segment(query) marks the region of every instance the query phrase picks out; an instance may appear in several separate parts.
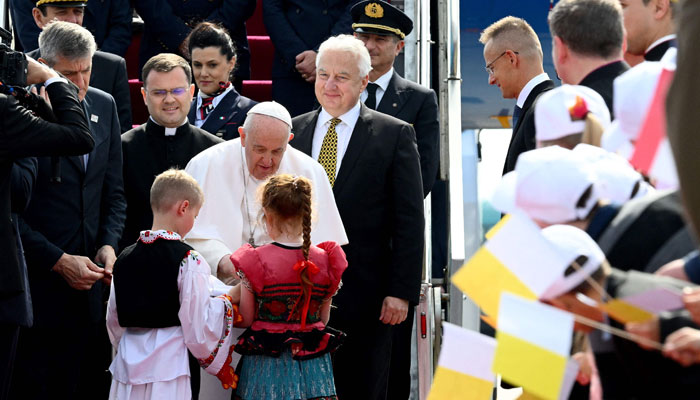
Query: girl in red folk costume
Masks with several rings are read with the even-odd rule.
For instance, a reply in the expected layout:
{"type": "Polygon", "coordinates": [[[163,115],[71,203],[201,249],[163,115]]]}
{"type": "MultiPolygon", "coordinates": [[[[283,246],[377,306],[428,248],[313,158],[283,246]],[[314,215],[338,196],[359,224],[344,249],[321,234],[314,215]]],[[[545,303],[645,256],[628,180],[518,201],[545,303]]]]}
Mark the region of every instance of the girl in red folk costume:
{"type": "Polygon", "coordinates": [[[339,245],[333,242],[325,242],[315,246],[310,243],[311,219],[311,184],[308,179],[289,175],[275,175],[262,186],[261,197],[264,222],[273,243],[256,248],[246,244],[232,255],[231,259],[244,286],[241,291],[240,310],[244,322],[238,326],[250,327],[239,338],[234,350],[243,355],[239,368],[240,381],[234,398],[243,400],[310,399],[336,399],[330,352],[338,347],[343,334],[326,326],[330,313],[331,299],[340,286],[341,276],[347,265],[345,254],[339,245]]]}
{"type": "Polygon", "coordinates": [[[231,334],[232,325],[242,319],[235,304],[240,296],[240,290],[237,286],[216,297],[210,297],[211,292],[220,291],[224,285],[213,285],[210,276],[210,268],[205,260],[181,239],[190,231],[204,199],[202,191],[195,179],[183,171],[171,169],[157,176],[151,188],[150,201],[154,216],[152,229],[141,232],[138,241],[124,250],[116,260],[107,313],[107,327],[111,341],[117,352],[110,368],[113,377],[109,398],[123,400],[165,399],[172,400],[189,400],[198,396],[200,366],[220,379],[224,388],[235,388],[237,378],[230,364],[234,338],[231,334]]]}

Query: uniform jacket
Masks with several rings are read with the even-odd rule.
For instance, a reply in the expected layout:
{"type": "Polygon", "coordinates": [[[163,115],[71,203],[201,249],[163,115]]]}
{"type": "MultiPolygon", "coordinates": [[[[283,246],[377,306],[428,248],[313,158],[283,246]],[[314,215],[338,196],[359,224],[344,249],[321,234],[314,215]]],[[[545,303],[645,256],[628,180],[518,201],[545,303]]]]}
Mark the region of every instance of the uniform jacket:
{"type": "MultiPolygon", "coordinates": [[[[132,40],[132,34],[131,30],[132,18],[129,0],[97,0],[87,2],[83,19],[83,26],[92,33],[99,49],[123,57],[132,40]]],[[[10,0],[12,16],[16,28],[17,36],[25,52],[29,52],[38,48],[38,37],[41,31],[33,19],[32,11],[37,1],[29,0],[10,0]]]]}
{"type": "Polygon", "coordinates": [[[412,125],[415,131],[420,159],[424,197],[430,192],[436,178],[439,165],[439,135],[440,129],[438,117],[439,111],[435,92],[402,77],[395,70],[385,92],[376,110],[402,120],[412,125]]]}
{"type": "Polygon", "coordinates": [[[676,47],[675,39],[671,39],[660,43],[648,51],[644,56],[645,61],[660,61],[668,49],[672,47],[676,47]]]}
{"type": "MultiPolygon", "coordinates": [[[[257,102],[239,94],[233,87],[210,113],[201,128],[202,129],[225,140],[230,140],[239,137],[238,128],[242,125],[245,120],[247,113],[257,102]]],[[[189,123],[193,125],[195,124],[197,109],[197,100],[196,96],[191,105],[188,117],[189,123]]]]}
{"type": "Polygon", "coordinates": [[[613,104],[613,82],[615,78],[628,70],[630,65],[623,61],[616,61],[600,67],[597,69],[589,73],[579,84],[580,85],[588,87],[599,93],[604,100],[610,112],[611,119],[614,119],[613,104]]]}
{"type": "Polygon", "coordinates": [[[237,78],[244,79],[250,79],[250,56],[245,25],[245,21],[252,16],[256,4],[256,0],[192,0],[188,1],[170,0],[138,0],[134,2],[135,9],[144,21],[144,31],[140,51],[140,70],[148,59],[155,55],[166,52],[180,54],[179,47],[196,24],[203,21],[209,21],[223,24],[228,31],[235,44],[237,55],[237,67],[234,73],[237,78]]]}
{"type": "MultiPolygon", "coordinates": [[[[344,286],[333,301],[347,318],[357,317],[377,319],[384,297],[391,296],[406,299],[415,305],[418,301],[422,263],[424,218],[422,201],[423,197],[419,159],[414,130],[408,123],[361,106],[361,111],[339,169],[333,189],[335,199],[350,243],[343,247],[350,265],[343,277],[344,286]]],[[[296,135],[291,144],[304,153],[311,155],[312,140],[320,109],[293,119],[293,131],[296,135]]]]}
{"type": "Polygon", "coordinates": [[[307,50],[318,50],[319,45],[329,37],[344,33],[348,34],[352,32],[352,20],[349,10],[358,0],[265,0],[263,10],[264,23],[267,31],[275,47],[275,55],[272,72],[273,79],[280,77],[295,77],[299,75],[295,68],[295,57],[300,53],[307,50]]]}
{"type": "Polygon", "coordinates": [[[534,120],[535,110],[534,104],[538,97],[543,93],[554,88],[554,83],[550,80],[546,80],[533,88],[523,105],[520,118],[518,118],[516,125],[513,129],[512,135],[504,164],[503,174],[512,171],[515,167],[519,155],[524,152],[534,149],[536,145],[536,136],[534,120]]]}
{"type": "MultiPolygon", "coordinates": [[[[92,69],[90,81],[90,87],[102,90],[112,96],[117,105],[120,128],[121,133],[131,129],[132,125],[130,94],[125,61],[122,57],[100,51],[96,51],[92,60],[92,69]]],[[[41,55],[39,49],[33,51],[26,54],[37,60],[41,55]]]]}
{"type": "Polygon", "coordinates": [[[97,322],[101,314],[101,282],[96,283],[90,291],[79,291],[71,288],[61,275],[51,270],[62,254],[81,255],[94,259],[97,250],[104,245],[110,245],[118,252],[117,244],[123,230],[126,205],[123,192],[121,142],[115,102],[112,97],[98,89],[90,88],[83,102],[89,122],[90,130],[95,142],[95,148],[90,152],[86,171],[83,156],[60,157],[60,183],[51,182],[52,169],[49,157],[39,158],[39,172],[30,203],[20,221],[21,238],[24,245],[35,312],[35,326],[45,327],[49,324],[69,324],[84,321],[89,317],[92,322],[97,322]]]}
{"type": "Polygon", "coordinates": [[[20,211],[26,204],[26,199],[20,200],[19,193],[11,192],[13,162],[15,157],[40,156],[67,154],[80,154],[91,150],[94,145],[85,117],[77,98],[77,91],[74,86],[64,83],[53,83],[47,87],[54,113],[59,123],[50,123],[35,116],[29,111],[22,107],[11,97],[0,93],[0,211],[3,215],[0,219],[0,250],[5,256],[4,266],[0,270],[0,298],[4,298],[24,291],[23,275],[17,255],[17,234],[13,226],[15,222],[10,215],[11,211],[20,211]],[[16,203],[23,203],[21,207],[16,203]]]}

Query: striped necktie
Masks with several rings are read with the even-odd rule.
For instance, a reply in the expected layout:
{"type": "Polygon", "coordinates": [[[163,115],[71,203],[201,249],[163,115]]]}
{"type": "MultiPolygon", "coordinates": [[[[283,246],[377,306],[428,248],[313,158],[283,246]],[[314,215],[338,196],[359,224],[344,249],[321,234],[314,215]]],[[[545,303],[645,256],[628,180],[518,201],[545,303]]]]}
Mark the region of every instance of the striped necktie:
{"type": "Polygon", "coordinates": [[[214,109],[213,102],[215,96],[211,96],[209,97],[202,97],[202,100],[200,108],[200,116],[201,120],[205,120],[210,112],[214,109]]]}
{"type": "Polygon", "coordinates": [[[337,118],[332,118],[330,122],[328,130],[323,140],[319,155],[318,161],[324,168],[327,174],[331,187],[333,187],[335,181],[337,160],[337,154],[338,136],[336,130],[336,126],[342,121],[337,118]]]}

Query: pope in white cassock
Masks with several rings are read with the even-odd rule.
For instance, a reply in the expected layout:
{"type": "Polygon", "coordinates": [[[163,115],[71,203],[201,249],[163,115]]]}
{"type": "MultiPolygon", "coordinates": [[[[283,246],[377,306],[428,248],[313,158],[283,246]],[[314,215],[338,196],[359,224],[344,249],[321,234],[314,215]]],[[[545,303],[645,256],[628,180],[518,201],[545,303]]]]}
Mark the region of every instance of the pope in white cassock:
{"type": "Polygon", "coordinates": [[[349,243],[324,169],[317,161],[287,144],[293,138],[291,116],[283,106],[275,102],[262,102],[250,109],[243,126],[239,128],[240,138],[215,145],[200,153],[187,164],[186,171],[196,179],[204,191],[205,201],[192,229],[186,237],[186,241],[202,254],[213,269],[212,273],[229,285],[235,282],[233,266],[228,257],[244,243],[250,243],[258,246],[271,242],[260,220],[261,209],[256,197],[258,188],[269,176],[279,173],[284,173],[303,176],[311,180],[313,185],[314,215],[311,237],[313,244],[331,240],[342,245],[349,243]]]}
{"type": "MultiPolygon", "coordinates": [[[[257,200],[257,188],[271,175],[282,173],[304,176],[312,181],[313,211],[311,239],[314,245],[329,240],[345,245],[348,241],[327,176],[322,166],[315,160],[287,144],[293,137],[291,116],[283,106],[275,102],[262,102],[250,109],[243,126],[239,128],[240,138],[218,144],[201,152],[188,163],[186,171],[194,177],[203,189],[205,200],[193,227],[185,239],[192,246],[203,256],[212,268],[212,274],[228,284],[233,284],[237,281],[230,255],[246,242],[259,246],[271,241],[260,220],[261,208],[257,200]]],[[[202,373],[201,399],[229,399],[231,394],[222,390],[216,378],[202,373]]],[[[233,367],[238,363],[237,353],[233,353],[233,367]]],[[[243,332],[242,328],[239,333],[233,332],[235,336],[243,332]]]]}

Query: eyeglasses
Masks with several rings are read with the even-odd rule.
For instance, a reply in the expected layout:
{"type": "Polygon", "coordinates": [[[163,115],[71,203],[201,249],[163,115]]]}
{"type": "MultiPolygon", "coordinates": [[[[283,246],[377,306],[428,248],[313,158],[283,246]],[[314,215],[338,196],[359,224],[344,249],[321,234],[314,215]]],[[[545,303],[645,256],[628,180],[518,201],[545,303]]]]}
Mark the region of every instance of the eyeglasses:
{"type": "MultiPolygon", "coordinates": [[[[506,54],[509,50],[506,50],[503,52],[497,57],[496,58],[486,65],[485,69],[489,75],[493,75],[494,74],[493,65],[496,61],[506,54]]],[[[512,51],[512,52],[517,55],[520,53],[518,52],[512,51]]]]}
{"type": "Polygon", "coordinates": [[[152,96],[160,98],[164,98],[168,95],[166,94],[170,94],[174,97],[178,97],[184,95],[187,91],[188,88],[183,87],[179,87],[171,90],[160,89],[146,90],[152,96]]]}

